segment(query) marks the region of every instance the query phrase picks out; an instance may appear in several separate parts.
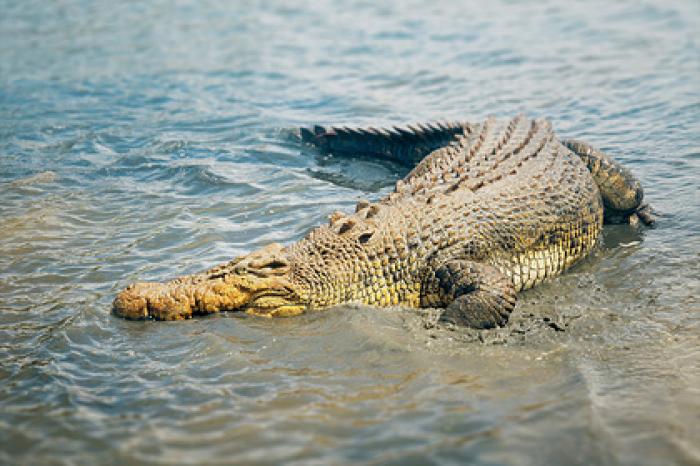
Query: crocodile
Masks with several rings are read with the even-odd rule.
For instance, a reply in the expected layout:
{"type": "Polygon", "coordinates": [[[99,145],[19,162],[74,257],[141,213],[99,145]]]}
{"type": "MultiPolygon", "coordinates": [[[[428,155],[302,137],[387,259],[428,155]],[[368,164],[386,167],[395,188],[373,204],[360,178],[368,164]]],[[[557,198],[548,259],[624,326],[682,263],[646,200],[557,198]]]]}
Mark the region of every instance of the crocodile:
{"type": "Polygon", "coordinates": [[[549,121],[519,115],[507,121],[490,118],[480,123],[442,122],[383,128],[321,127],[299,130],[300,139],[323,153],[389,158],[412,168],[388,195],[375,202],[360,199],[353,213],[333,212],[328,224],[317,227],[296,243],[286,246],[274,243],[205,271],[163,283],[143,282],[132,284],[118,294],[113,303],[114,314],[131,319],[178,320],[221,311],[241,311],[255,316],[288,317],[349,302],[381,307],[391,306],[444,308],[440,321],[477,328],[491,328],[505,325],[516,304],[516,294],[556,276],[587,256],[596,246],[604,223],[654,223],[650,207],[644,203],[642,185],[630,172],[606,154],[582,141],[558,139],[549,121]]]}

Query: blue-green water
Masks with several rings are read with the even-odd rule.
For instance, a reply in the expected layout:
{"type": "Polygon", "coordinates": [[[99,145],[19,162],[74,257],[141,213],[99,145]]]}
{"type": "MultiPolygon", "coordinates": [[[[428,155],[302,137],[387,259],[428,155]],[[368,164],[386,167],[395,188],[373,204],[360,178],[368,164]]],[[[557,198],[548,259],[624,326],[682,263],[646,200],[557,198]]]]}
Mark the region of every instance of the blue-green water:
{"type": "Polygon", "coordinates": [[[193,2],[5,1],[0,1],[0,464],[488,464],[527,465],[590,464],[700,464],[700,201],[700,2],[431,2],[427,1],[193,2]],[[133,279],[159,280],[202,269],[272,241],[293,242],[335,210],[350,209],[358,197],[376,198],[403,173],[399,167],[369,160],[327,160],[301,149],[288,130],[313,123],[389,124],[445,118],[475,120],[518,113],[550,117],[559,134],[585,139],[613,154],[639,176],[660,219],[657,229],[638,231],[621,226],[607,228],[600,250],[562,278],[522,295],[510,327],[481,335],[426,328],[426,315],[410,311],[346,307],[293,319],[261,320],[224,315],[178,323],[125,322],[108,314],[114,294],[133,279]]]}

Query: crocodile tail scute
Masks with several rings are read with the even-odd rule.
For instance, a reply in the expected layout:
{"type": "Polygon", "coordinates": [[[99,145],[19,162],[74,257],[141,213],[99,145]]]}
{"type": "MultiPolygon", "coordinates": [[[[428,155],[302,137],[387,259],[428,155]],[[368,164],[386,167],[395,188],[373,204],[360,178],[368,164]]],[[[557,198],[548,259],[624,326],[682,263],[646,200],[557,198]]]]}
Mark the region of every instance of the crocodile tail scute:
{"type": "Polygon", "coordinates": [[[300,128],[300,135],[303,142],[313,146],[323,153],[328,153],[338,155],[346,155],[367,156],[390,159],[405,164],[414,165],[428,154],[433,151],[448,144],[469,127],[469,123],[455,121],[451,122],[435,122],[383,128],[379,127],[368,127],[364,128],[343,126],[315,126],[311,128],[300,128]]]}

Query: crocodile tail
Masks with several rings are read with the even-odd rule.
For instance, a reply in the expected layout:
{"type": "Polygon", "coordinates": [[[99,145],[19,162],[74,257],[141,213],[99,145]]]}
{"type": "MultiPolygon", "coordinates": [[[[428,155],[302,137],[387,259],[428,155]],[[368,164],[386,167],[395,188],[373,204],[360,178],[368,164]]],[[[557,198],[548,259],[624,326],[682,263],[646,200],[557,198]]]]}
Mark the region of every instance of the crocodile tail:
{"type": "Polygon", "coordinates": [[[455,121],[453,122],[436,122],[384,128],[370,127],[364,128],[324,126],[316,126],[311,129],[301,127],[300,132],[302,141],[315,147],[323,153],[331,153],[335,155],[353,155],[385,158],[413,166],[431,152],[450,143],[458,135],[463,134],[470,123],[455,121]]]}

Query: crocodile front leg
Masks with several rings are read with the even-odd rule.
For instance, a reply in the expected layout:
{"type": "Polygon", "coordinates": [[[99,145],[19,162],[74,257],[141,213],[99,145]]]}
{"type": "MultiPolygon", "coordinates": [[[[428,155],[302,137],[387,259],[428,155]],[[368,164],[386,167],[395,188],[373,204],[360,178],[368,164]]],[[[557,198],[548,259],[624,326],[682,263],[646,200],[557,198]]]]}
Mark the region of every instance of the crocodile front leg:
{"type": "Polygon", "coordinates": [[[511,280],[495,268],[486,264],[464,260],[454,260],[440,267],[434,272],[442,302],[447,306],[439,320],[445,322],[482,329],[505,325],[508,320],[510,314],[514,308],[516,300],[516,292],[511,280]]]}

